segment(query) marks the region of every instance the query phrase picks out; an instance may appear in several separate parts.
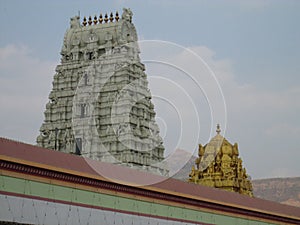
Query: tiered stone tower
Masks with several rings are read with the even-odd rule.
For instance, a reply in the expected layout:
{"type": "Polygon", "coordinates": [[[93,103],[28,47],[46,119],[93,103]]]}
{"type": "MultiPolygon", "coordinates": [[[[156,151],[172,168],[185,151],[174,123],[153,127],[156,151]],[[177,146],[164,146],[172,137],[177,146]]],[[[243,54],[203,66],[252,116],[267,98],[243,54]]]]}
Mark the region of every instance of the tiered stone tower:
{"type": "Polygon", "coordinates": [[[40,129],[40,134],[37,138],[37,145],[59,151],[76,154],[106,162],[116,163],[146,170],[160,174],[167,174],[167,170],[160,164],[164,157],[164,149],[155,118],[154,106],[151,102],[151,95],[146,77],[144,65],[140,61],[136,30],[132,22],[132,12],[125,8],[120,19],[118,13],[104,16],[84,18],[81,26],[79,16],[71,18],[70,26],[65,35],[61,55],[61,64],[56,67],[53,83],[53,88],[49,96],[50,101],[46,104],[45,119],[40,129]]]}
{"type": "Polygon", "coordinates": [[[253,196],[252,185],[248,175],[247,175],[246,170],[242,165],[242,160],[239,156],[238,146],[236,142],[233,146],[225,138],[220,135],[221,130],[219,125],[217,125],[217,135],[211,139],[209,143],[203,146],[199,144],[198,158],[196,160],[196,169],[193,165],[190,175],[189,182],[191,182],[203,185],[217,188],[221,188],[226,190],[236,192],[247,195],[253,196]]]}

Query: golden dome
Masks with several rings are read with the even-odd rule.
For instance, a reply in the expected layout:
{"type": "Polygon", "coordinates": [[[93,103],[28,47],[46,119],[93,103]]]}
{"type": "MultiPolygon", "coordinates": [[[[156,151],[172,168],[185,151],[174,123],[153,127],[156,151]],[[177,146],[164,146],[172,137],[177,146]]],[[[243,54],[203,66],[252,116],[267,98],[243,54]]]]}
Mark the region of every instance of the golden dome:
{"type": "Polygon", "coordinates": [[[191,182],[223,189],[249,195],[252,196],[252,185],[248,175],[246,174],[246,170],[242,166],[242,160],[238,157],[239,155],[238,147],[237,142],[233,145],[220,134],[221,131],[218,123],[217,128],[217,135],[212,138],[209,143],[203,146],[199,143],[198,156],[195,162],[197,168],[193,167],[189,180],[191,182]]]}

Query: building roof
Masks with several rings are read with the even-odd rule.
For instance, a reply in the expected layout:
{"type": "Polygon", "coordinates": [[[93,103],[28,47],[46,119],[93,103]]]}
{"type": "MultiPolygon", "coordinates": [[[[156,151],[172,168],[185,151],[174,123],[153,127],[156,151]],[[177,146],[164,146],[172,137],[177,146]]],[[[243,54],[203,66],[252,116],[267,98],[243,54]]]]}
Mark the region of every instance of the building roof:
{"type": "MultiPolygon", "coordinates": [[[[59,179],[58,173],[64,174],[64,177],[69,176],[79,177],[78,181],[92,186],[95,182],[104,182],[118,186],[125,191],[139,194],[144,196],[161,198],[168,201],[176,201],[181,203],[199,205],[200,203],[201,207],[211,208],[217,210],[256,216],[260,215],[263,218],[276,217],[289,219],[295,221],[300,221],[300,208],[295,207],[261,199],[238,194],[203,186],[185,182],[171,178],[156,175],[112,164],[100,162],[74,155],[46,149],[31,145],[10,140],[4,138],[0,138],[0,154],[1,170],[13,168],[7,164],[10,163],[27,166],[34,168],[42,169],[56,173],[55,177],[59,179]]],[[[54,175],[49,172],[45,175],[50,176],[54,175]]],[[[32,173],[35,170],[27,170],[32,173]]],[[[20,166],[14,168],[21,168],[20,166]]]]}

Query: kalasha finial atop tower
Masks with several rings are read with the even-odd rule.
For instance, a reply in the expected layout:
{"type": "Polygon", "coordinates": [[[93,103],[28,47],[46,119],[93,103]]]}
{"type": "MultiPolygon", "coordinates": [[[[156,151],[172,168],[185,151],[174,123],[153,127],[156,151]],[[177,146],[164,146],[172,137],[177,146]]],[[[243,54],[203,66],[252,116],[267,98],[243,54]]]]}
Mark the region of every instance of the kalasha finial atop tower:
{"type": "Polygon", "coordinates": [[[102,12],[99,17],[99,23],[102,24],[103,20],[102,12]]]}
{"type": "Polygon", "coordinates": [[[118,23],[119,18],[119,14],[117,10],[115,17],[115,19],[118,23]]]}
{"type": "Polygon", "coordinates": [[[94,25],[96,25],[98,21],[96,14],[94,17],[93,23],[94,21],[94,25]]]}
{"type": "Polygon", "coordinates": [[[86,26],[87,25],[87,21],[86,17],[84,17],[83,22],[83,26],[86,26]]]}
{"type": "Polygon", "coordinates": [[[217,124],[217,131],[216,129],[217,134],[220,134],[221,130],[220,128],[220,124],[217,124]]]}
{"type": "MultiPolygon", "coordinates": [[[[85,15],[83,19],[82,25],[85,26],[90,25],[88,26],[95,25],[96,25],[104,23],[109,23],[117,22],[121,19],[117,10],[114,17],[114,12],[102,14],[101,12],[98,19],[96,15],[94,17],[90,16],[86,17],[85,15]]],[[[130,9],[126,9],[125,7],[123,14],[122,15],[122,20],[125,20],[131,22],[132,20],[132,13],[130,9]]],[[[78,19],[79,21],[79,16],[78,19]]]]}
{"type": "Polygon", "coordinates": [[[111,11],[110,15],[110,19],[109,17],[110,22],[113,22],[114,19],[113,14],[111,11]]]}
{"type": "Polygon", "coordinates": [[[93,17],[89,16],[88,23],[90,25],[92,25],[92,18],[93,17]]]}
{"type": "Polygon", "coordinates": [[[104,20],[106,24],[107,22],[108,24],[108,16],[106,12],[104,20]]]}

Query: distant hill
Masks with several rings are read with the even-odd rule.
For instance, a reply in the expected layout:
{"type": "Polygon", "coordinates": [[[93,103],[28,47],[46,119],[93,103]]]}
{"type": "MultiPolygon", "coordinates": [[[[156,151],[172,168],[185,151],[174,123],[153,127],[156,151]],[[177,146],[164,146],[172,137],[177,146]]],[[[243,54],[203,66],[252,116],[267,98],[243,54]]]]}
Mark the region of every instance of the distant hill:
{"type": "Polygon", "coordinates": [[[297,177],[293,178],[275,178],[255,180],[251,181],[253,182],[254,196],[257,197],[290,205],[300,207],[300,177],[297,177]]]}
{"type": "MultiPolygon", "coordinates": [[[[266,179],[252,180],[254,196],[258,198],[264,199],[294,206],[300,207],[300,177],[296,177],[292,178],[274,178],[266,179]]],[[[189,173],[191,172],[191,169],[195,162],[196,157],[192,155],[190,159],[183,168],[178,171],[172,178],[178,179],[183,181],[187,181],[189,177],[189,173]]]]}
{"type": "Polygon", "coordinates": [[[183,181],[187,181],[189,177],[189,174],[191,171],[192,166],[195,165],[195,159],[198,158],[194,156],[190,156],[190,158],[187,162],[184,167],[179,170],[173,177],[173,178],[178,179],[183,181]]]}

